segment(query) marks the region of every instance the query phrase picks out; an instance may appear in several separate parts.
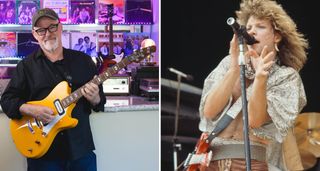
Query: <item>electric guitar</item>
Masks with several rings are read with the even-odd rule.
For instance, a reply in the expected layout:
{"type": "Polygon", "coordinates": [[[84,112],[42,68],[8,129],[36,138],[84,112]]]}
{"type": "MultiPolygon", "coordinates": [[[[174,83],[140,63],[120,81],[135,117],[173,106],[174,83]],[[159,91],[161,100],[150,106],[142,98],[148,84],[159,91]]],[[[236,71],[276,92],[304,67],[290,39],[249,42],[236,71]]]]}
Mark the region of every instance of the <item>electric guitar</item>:
{"type": "Polygon", "coordinates": [[[209,143],[207,142],[207,138],[208,138],[207,134],[203,133],[197,143],[195,148],[193,152],[188,154],[187,158],[184,163],[184,167],[186,168],[186,171],[205,171],[205,169],[209,166],[212,156],[212,151],[210,151],[208,152],[209,147],[209,143]]]}
{"type": "MultiPolygon", "coordinates": [[[[10,120],[10,129],[13,140],[19,152],[23,155],[29,158],[38,158],[42,156],[47,152],[53,141],[58,132],[68,128],[72,128],[76,126],[79,120],[72,118],[71,113],[76,104],[77,100],[82,97],[81,89],[85,87],[82,86],[70,94],[71,90],[66,81],[62,81],[51,91],[47,97],[42,100],[38,101],[31,101],[26,103],[30,104],[34,104],[46,106],[50,108],[54,111],[55,118],[49,123],[45,125],[40,121],[35,118],[25,115],[21,119],[17,120],[10,120]]],[[[153,46],[146,47],[136,51],[115,65],[109,68],[105,71],[89,81],[97,85],[101,84],[111,76],[129,64],[133,62],[139,62],[146,57],[151,53],[156,51],[156,46],[152,45],[153,46]]]]}
{"type": "Polygon", "coordinates": [[[113,23],[114,9],[114,5],[112,4],[108,4],[107,7],[108,18],[109,24],[109,53],[107,58],[110,60],[111,59],[117,63],[121,61],[124,56],[124,52],[122,52],[119,54],[114,54],[113,45],[114,44],[113,39],[113,23]]]}

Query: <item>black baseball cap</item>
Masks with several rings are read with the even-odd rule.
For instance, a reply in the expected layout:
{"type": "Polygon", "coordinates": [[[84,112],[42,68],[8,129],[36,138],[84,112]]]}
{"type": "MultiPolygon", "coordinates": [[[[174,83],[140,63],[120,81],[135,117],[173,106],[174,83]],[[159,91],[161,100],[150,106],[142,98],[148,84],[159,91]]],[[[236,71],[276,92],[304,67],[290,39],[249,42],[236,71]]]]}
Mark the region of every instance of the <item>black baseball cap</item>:
{"type": "Polygon", "coordinates": [[[36,25],[38,20],[43,17],[47,17],[52,19],[55,20],[59,20],[59,17],[57,13],[53,10],[49,8],[44,8],[39,10],[33,15],[32,20],[32,30],[36,25]]]}

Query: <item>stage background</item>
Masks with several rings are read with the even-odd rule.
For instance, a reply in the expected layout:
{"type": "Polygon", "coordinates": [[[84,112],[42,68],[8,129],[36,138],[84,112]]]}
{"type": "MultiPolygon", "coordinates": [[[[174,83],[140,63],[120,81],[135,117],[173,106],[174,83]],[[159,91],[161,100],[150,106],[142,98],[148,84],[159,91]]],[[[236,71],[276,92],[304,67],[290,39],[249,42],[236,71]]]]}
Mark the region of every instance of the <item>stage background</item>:
{"type": "MultiPolygon", "coordinates": [[[[186,73],[194,76],[194,80],[190,81],[182,80],[186,83],[202,89],[203,82],[207,75],[215,68],[222,58],[228,54],[229,43],[232,37],[232,29],[226,23],[227,17],[235,17],[234,11],[239,9],[239,4],[240,0],[229,0],[219,1],[199,0],[197,1],[162,1],[162,8],[161,12],[162,16],[161,25],[162,34],[161,43],[161,77],[173,80],[176,80],[176,75],[168,71],[168,67],[173,67],[186,73]]],[[[320,40],[319,29],[315,23],[319,21],[317,16],[318,6],[315,1],[283,0],[278,0],[297,24],[298,29],[304,34],[309,41],[310,47],[308,51],[308,61],[300,73],[304,84],[308,102],[302,112],[320,112],[320,92],[319,88],[320,86],[318,74],[320,71],[320,40]]],[[[319,161],[318,163],[311,171],[320,170],[319,161]]],[[[166,126],[173,126],[162,123],[162,129],[166,126]]],[[[199,103],[197,100],[195,103],[199,103]]]]}

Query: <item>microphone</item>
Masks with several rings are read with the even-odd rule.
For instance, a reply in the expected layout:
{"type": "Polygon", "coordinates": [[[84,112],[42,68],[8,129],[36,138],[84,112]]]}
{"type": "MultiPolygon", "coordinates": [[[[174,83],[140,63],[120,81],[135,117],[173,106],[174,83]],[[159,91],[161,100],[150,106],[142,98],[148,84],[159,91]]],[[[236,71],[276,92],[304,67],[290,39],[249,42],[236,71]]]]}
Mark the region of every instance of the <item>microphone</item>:
{"type": "Polygon", "coordinates": [[[185,78],[189,81],[192,81],[194,79],[192,75],[186,74],[173,68],[168,68],[169,71],[181,76],[185,78]]]}
{"type": "Polygon", "coordinates": [[[256,43],[258,43],[260,42],[256,40],[252,35],[248,34],[245,27],[241,25],[239,25],[233,17],[229,17],[227,20],[227,24],[231,26],[232,27],[234,32],[238,35],[242,35],[248,45],[252,45],[256,43]]]}

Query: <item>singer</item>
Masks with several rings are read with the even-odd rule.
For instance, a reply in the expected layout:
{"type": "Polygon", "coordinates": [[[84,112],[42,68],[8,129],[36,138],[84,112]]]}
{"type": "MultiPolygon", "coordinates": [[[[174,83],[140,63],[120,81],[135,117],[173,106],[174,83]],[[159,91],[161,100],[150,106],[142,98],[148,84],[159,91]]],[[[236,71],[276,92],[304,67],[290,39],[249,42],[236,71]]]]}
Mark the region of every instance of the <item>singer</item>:
{"type": "MultiPolygon", "coordinates": [[[[308,47],[308,43],[303,34],[297,31],[296,25],[280,4],[272,0],[242,0],[240,8],[236,13],[238,24],[245,26],[247,33],[255,38],[258,42],[251,45],[246,44],[246,76],[248,107],[250,148],[251,154],[251,167],[253,171],[278,170],[303,170],[298,152],[296,143],[286,141],[287,136],[293,136],[292,131],[294,122],[297,116],[306,104],[306,97],[303,84],[299,74],[307,59],[306,51],[308,47]],[[282,151],[283,145],[288,145],[287,142],[291,146],[290,151],[282,151]]],[[[211,132],[215,127],[220,118],[228,113],[236,115],[235,119],[212,141],[209,148],[213,151],[213,156],[209,165],[206,169],[208,171],[229,170],[233,171],[246,170],[246,166],[244,148],[242,110],[240,80],[240,69],[238,63],[239,52],[237,35],[234,35],[230,43],[229,55],[225,57],[215,69],[209,74],[205,80],[200,105],[200,130],[205,133],[211,132]]]]}

